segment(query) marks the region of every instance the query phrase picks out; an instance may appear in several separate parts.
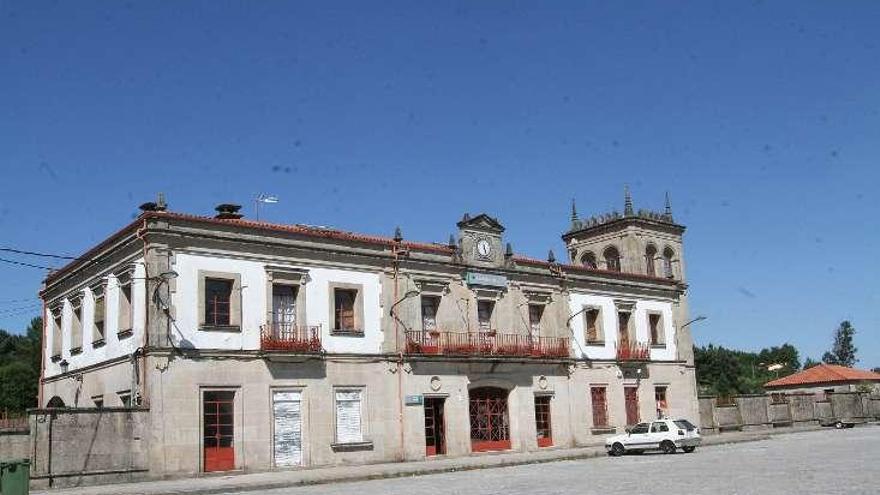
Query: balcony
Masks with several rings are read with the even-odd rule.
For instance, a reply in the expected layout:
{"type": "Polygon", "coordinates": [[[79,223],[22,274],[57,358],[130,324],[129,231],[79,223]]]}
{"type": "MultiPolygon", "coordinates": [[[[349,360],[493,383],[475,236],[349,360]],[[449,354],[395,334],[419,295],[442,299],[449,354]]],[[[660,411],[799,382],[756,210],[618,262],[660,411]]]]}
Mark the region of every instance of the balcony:
{"type": "Polygon", "coordinates": [[[261,329],[260,348],[264,351],[275,351],[299,353],[319,353],[323,351],[321,340],[321,326],[300,327],[290,324],[275,324],[262,325],[261,329]]]}
{"type": "Polygon", "coordinates": [[[505,334],[494,332],[467,333],[432,331],[407,331],[405,353],[413,355],[472,356],[493,357],[527,357],[550,358],[566,358],[570,356],[569,339],[560,337],[536,337],[518,334],[505,334]]]}
{"type": "Polygon", "coordinates": [[[648,344],[640,343],[628,343],[630,344],[618,345],[616,352],[616,357],[618,361],[648,361],[650,358],[650,347],[648,344]]]}

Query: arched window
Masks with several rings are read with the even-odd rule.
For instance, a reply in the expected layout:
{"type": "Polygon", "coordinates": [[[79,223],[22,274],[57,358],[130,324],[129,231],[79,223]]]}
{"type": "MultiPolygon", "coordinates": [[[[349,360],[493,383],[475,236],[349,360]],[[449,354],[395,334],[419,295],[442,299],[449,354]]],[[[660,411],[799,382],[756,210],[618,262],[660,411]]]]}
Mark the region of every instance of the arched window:
{"type": "Polygon", "coordinates": [[[670,247],[666,247],[663,252],[663,262],[664,276],[668,278],[674,278],[673,264],[674,252],[670,247]]]}
{"type": "Polygon", "coordinates": [[[657,248],[653,244],[649,244],[646,249],[645,257],[646,263],[646,274],[649,276],[656,276],[655,263],[655,259],[657,256],[657,248]]]}
{"type": "Polygon", "coordinates": [[[607,270],[619,272],[621,271],[621,263],[619,251],[613,246],[606,249],[603,254],[607,270]]]}
{"type": "Polygon", "coordinates": [[[49,401],[47,404],[47,408],[63,408],[66,406],[61,398],[57,396],[53,396],[49,401]]]}
{"type": "Polygon", "coordinates": [[[586,267],[592,269],[596,269],[598,265],[595,254],[591,252],[586,252],[581,258],[581,264],[586,267]]]}

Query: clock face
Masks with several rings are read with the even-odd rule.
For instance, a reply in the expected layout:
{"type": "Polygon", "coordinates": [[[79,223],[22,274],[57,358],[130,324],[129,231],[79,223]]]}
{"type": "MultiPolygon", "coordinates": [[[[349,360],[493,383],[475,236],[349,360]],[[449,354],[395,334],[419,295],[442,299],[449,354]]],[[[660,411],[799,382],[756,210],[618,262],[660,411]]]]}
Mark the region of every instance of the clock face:
{"type": "Polygon", "coordinates": [[[478,255],[482,257],[487,258],[491,255],[492,251],[492,247],[489,241],[485,239],[481,239],[476,242],[476,247],[478,255]]]}

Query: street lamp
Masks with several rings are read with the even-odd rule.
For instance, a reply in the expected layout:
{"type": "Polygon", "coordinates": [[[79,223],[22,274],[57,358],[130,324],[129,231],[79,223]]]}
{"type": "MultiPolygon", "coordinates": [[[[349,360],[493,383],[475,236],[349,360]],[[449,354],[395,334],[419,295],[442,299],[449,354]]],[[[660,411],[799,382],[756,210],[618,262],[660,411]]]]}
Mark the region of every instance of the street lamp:
{"type": "Polygon", "coordinates": [[[401,320],[400,320],[395,311],[396,307],[407,299],[420,295],[420,292],[416,290],[409,290],[397,301],[391,306],[389,312],[392,317],[404,327],[404,332],[408,331],[406,324],[401,320]]]}
{"type": "Polygon", "coordinates": [[[703,315],[701,315],[687,322],[680,327],[680,329],[683,329],[689,325],[693,323],[705,320],[709,318],[703,315]]]}

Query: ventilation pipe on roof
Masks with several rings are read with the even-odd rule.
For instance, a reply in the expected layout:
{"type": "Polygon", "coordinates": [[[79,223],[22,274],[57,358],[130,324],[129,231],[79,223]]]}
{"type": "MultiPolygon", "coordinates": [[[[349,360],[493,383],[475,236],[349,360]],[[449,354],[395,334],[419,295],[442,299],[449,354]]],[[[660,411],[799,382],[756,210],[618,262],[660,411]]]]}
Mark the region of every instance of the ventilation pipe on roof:
{"type": "Polygon", "coordinates": [[[239,219],[243,217],[243,214],[239,213],[242,205],[232,204],[219,204],[215,209],[217,212],[216,219],[222,219],[226,220],[231,219],[239,219]]]}

